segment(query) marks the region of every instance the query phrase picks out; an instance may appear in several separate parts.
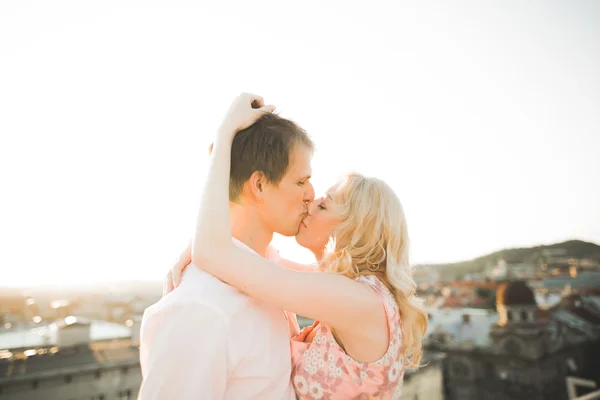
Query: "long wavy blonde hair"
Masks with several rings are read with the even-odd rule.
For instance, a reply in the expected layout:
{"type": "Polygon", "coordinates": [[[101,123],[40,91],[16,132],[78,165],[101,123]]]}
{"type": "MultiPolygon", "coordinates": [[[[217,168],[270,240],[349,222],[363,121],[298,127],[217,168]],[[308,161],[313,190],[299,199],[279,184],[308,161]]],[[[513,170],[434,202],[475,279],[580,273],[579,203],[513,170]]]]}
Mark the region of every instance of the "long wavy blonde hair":
{"type": "Polygon", "coordinates": [[[419,367],[423,352],[422,345],[428,321],[427,315],[422,308],[422,302],[416,295],[416,286],[409,263],[409,241],[406,221],[402,205],[393,190],[382,180],[354,173],[350,173],[328,191],[335,205],[335,209],[342,221],[334,230],[320,265],[321,270],[341,274],[353,279],[363,275],[377,275],[395,296],[403,323],[403,341],[402,352],[409,368],[419,367]]]}

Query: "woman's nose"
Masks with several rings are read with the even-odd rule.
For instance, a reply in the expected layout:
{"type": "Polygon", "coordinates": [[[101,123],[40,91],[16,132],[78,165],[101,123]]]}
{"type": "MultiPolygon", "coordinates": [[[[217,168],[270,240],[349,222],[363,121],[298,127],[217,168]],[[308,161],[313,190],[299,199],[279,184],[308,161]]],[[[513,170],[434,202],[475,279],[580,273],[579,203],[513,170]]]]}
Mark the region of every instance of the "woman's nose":
{"type": "Polygon", "coordinates": [[[307,203],[307,209],[308,215],[312,215],[314,211],[314,201],[307,203]]]}

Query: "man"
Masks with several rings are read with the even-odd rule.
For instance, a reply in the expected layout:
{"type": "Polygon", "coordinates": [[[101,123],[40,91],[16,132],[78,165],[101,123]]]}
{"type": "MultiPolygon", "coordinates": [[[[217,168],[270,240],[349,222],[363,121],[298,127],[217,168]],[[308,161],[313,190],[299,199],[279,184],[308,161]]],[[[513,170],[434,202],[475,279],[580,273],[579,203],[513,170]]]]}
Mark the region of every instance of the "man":
{"type": "MultiPolygon", "coordinates": [[[[289,324],[294,324],[283,311],[248,297],[198,268],[187,268],[177,289],[146,310],[141,327],[140,357],[143,379],[140,394],[141,400],[160,399],[296,399],[290,382],[291,365],[289,324]]],[[[289,236],[295,235],[306,212],[306,203],[314,199],[314,191],[310,181],[313,144],[304,130],[290,121],[268,113],[251,126],[237,134],[233,142],[229,193],[232,231],[236,245],[276,261],[277,254],[268,248],[274,232],[289,236]]]]}

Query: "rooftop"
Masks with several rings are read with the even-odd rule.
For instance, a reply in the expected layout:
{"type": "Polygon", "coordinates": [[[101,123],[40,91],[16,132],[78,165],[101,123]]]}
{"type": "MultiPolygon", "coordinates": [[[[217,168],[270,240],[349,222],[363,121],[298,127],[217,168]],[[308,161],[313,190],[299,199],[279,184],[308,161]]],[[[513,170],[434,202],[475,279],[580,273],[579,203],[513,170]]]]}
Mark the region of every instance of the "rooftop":
{"type": "Polygon", "coordinates": [[[119,365],[124,366],[137,365],[139,358],[139,351],[137,345],[128,340],[122,340],[110,343],[105,346],[86,345],[63,348],[52,347],[27,350],[23,353],[18,355],[11,354],[11,358],[0,358],[0,384],[6,381],[12,381],[20,379],[29,379],[53,376],[57,374],[74,373],[86,370],[98,370],[98,368],[119,365]]]}
{"type": "MultiPolygon", "coordinates": [[[[63,321],[29,329],[20,329],[14,327],[8,330],[0,330],[0,350],[7,350],[25,348],[35,348],[52,346],[57,344],[57,331],[64,325],[63,321]]],[[[132,329],[126,326],[120,324],[97,320],[87,321],[81,321],[77,320],[70,324],[65,325],[90,325],[90,342],[105,340],[124,338],[130,338],[132,335],[132,329]]]]}

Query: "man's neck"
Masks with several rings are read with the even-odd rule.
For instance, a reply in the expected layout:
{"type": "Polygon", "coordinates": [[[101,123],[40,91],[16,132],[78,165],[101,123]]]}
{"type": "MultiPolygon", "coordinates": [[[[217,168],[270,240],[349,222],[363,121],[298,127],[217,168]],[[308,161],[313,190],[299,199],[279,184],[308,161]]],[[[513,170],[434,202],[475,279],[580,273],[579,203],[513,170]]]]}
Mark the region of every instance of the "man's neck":
{"type": "Polygon", "coordinates": [[[248,208],[234,203],[230,203],[231,223],[232,236],[249,247],[262,257],[266,257],[267,253],[267,249],[273,237],[273,232],[270,232],[264,227],[256,213],[248,208]]]}

